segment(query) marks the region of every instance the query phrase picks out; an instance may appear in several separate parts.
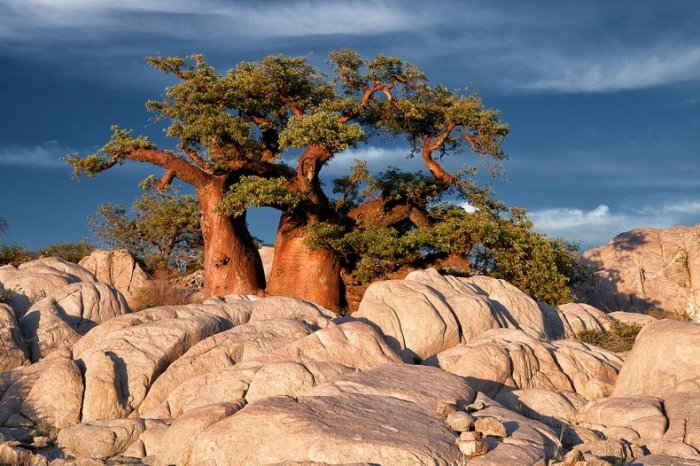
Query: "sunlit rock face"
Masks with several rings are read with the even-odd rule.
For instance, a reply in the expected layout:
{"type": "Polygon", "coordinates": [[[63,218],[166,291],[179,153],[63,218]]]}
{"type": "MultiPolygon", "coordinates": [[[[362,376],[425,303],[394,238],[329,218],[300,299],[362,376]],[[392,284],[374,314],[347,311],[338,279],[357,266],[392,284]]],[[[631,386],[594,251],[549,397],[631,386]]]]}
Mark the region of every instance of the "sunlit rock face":
{"type": "Polygon", "coordinates": [[[692,227],[680,227],[665,229],[644,228],[623,233],[617,236],[608,244],[585,252],[584,257],[596,270],[597,281],[577,292],[579,298],[606,311],[630,310],[643,311],[658,309],[675,314],[686,314],[693,320],[700,321],[700,225],[692,227]]]}

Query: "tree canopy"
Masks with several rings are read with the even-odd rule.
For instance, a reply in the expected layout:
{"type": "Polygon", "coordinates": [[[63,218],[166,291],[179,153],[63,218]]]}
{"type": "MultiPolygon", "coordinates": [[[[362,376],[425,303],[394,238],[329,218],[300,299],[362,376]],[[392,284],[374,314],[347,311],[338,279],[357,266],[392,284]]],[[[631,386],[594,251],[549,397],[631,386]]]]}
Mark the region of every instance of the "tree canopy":
{"type": "Polygon", "coordinates": [[[498,256],[511,226],[528,242],[520,257],[543,256],[547,247],[569,252],[532,231],[531,224],[499,203],[478,181],[480,168],[485,166],[489,175],[499,175],[506,155],[500,147],[509,130],[497,110],[486,107],[478,94],[451,90],[440,84],[431,84],[419,69],[400,59],[378,55],[368,61],[346,48],[328,55],[329,75],[312,66],[305,57],[269,56],[257,62],[242,62],[220,75],[200,54],[189,57],[149,57],[150,65],[176,79],[160,99],[147,102],[147,108],[166,124],[166,134],[176,141],[172,149],[159,148],[149,138],[115,126],[110,140],[94,154],[68,157],[76,175],[92,176],[129,160],[151,163],[165,170],[153,186],[163,191],[176,178],[193,186],[197,193],[204,247],[205,294],[254,293],[287,294],[302,297],[333,308],[342,306],[341,269],[363,276],[379,276],[389,262],[418,265],[458,257],[470,272],[523,274],[523,268],[498,256]],[[334,182],[332,194],[324,191],[320,174],[329,161],[348,149],[381,137],[407,141],[407,156],[419,158],[426,172],[412,173],[393,167],[375,176],[360,162],[349,174],[334,182]],[[247,209],[263,205],[282,211],[275,247],[275,258],[267,284],[245,219],[247,209]],[[475,270],[472,257],[476,245],[491,253],[489,264],[475,270]],[[446,203],[469,203],[477,212],[467,216],[446,203]],[[498,224],[499,237],[487,222],[498,224]],[[451,156],[457,163],[445,163],[451,156]]]}

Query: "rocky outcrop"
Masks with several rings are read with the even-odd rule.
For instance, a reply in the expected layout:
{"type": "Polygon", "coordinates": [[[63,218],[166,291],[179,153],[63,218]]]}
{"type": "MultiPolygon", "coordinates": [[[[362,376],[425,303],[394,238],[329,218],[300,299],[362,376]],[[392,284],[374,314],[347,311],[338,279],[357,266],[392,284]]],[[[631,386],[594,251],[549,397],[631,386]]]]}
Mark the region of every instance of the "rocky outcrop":
{"type": "Polygon", "coordinates": [[[477,339],[467,344],[461,344],[438,354],[423,362],[467,378],[474,388],[497,400],[507,396],[513,390],[532,388],[541,388],[575,392],[587,399],[596,399],[610,394],[623,361],[613,353],[575,341],[563,340],[550,343],[538,340],[518,330],[500,329],[487,332],[477,339]]]}
{"type": "Polygon", "coordinates": [[[55,349],[63,346],[70,347],[83,335],[100,323],[105,322],[109,319],[129,313],[130,309],[123,296],[115,289],[101,282],[78,282],[64,287],[50,294],[45,298],[34,304],[21,319],[20,323],[25,340],[28,342],[32,361],[37,361],[55,349]]]}
{"type": "Polygon", "coordinates": [[[116,250],[95,250],[90,255],[83,258],[78,264],[91,272],[100,281],[114,287],[122,293],[130,305],[134,305],[138,291],[148,285],[149,279],[147,273],[143,270],[134,257],[127,249],[120,249],[116,250]]]}
{"type": "MultiPolygon", "coordinates": [[[[629,355],[618,355],[569,337],[586,330],[603,331],[614,327],[614,318],[590,306],[576,303],[556,308],[534,301],[507,283],[485,277],[447,278],[429,270],[410,273],[409,279],[376,283],[359,314],[343,318],[313,303],[291,298],[232,295],[211,298],[201,304],[157,307],[120,315],[125,305],[117,290],[96,281],[75,281],[33,303],[19,322],[8,305],[0,306],[8,365],[20,365],[0,374],[0,462],[46,464],[54,456],[59,464],[405,464],[480,465],[689,464],[700,459],[700,392],[694,348],[698,347],[698,324],[648,320],[629,355]],[[29,365],[17,330],[33,327],[29,354],[39,362],[29,365]]],[[[645,316],[625,313],[614,316],[623,321],[645,316]]],[[[52,267],[59,275],[70,272],[52,267]]]]}
{"type": "Polygon", "coordinates": [[[6,371],[16,367],[26,365],[30,363],[26,351],[24,342],[22,338],[19,326],[13,310],[9,305],[0,303],[0,372],[6,371]]]}
{"type": "Polygon", "coordinates": [[[0,267],[0,285],[5,291],[9,298],[8,304],[13,308],[17,317],[21,317],[33,304],[51,294],[72,283],[83,282],[94,282],[95,278],[90,272],[75,264],[53,257],[48,257],[26,262],[17,267],[10,265],[0,267]]]}
{"type": "Polygon", "coordinates": [[[653,396],[664,398],[675,393],[689,392],[694,393],[700,392],[700,324],[666,320],[662,320],[647,325],[641,330],[633,347],[626,359],[616,383],[612,395],[618,397],[653,396]]]}
{"type": "Polygon", "coordinates": [[[605,310],[626,310],[647,311],[651,309],[659,309],[675,314],[686,314],[695,320],[700,320],[700,225],[692,227],[680,227],[665,229],[642,228],[617,235],[609,244],[585,252],[584,256],[596,271],[597,283],[576,292],[580,297],[591,304],[605,310]]]}

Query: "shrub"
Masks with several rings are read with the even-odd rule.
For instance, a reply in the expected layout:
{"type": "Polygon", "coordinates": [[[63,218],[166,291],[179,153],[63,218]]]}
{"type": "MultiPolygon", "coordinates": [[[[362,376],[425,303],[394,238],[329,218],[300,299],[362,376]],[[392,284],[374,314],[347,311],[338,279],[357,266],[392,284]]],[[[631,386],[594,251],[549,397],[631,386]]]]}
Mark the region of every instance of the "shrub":
{"type": "Polygon", "coordinates": [[[158,273],[152,281],[138,291],[135,296],[135,300],[134,311],[137,311],[153,307],[168,305],[182,305],[191,303],[193,293],[190,289],[173,284],[165,273],[158,273]]]}
{"type": "Polygon", "coordinates": [[[88,256],[91,252],[95,250],[96,247],[84,241],[77,243],[62,243],[49,246],[40,250],[38,254],[42,257],[59,257],[69,262],[78,263],[83,257],[88,256]]]}
{"type": "Polygon", "coordinates": [[[612,321],[609,331],[605,332],[594,330],[588,330],[580,332],[576,335],[577,339],[582,342],[594,345],[613,352],[620,352],[629,351],[632,347],[642,327],[637,324],[630,324],[618,321],[612,321]]]}
{"type": "Polygon", "coordinates": [[[0,265],[12,265],[17,266],[25,262],[32,260],[36,258],[36,254],[23,246],[16,244],[11,245],[0,245],[0,265]]]}

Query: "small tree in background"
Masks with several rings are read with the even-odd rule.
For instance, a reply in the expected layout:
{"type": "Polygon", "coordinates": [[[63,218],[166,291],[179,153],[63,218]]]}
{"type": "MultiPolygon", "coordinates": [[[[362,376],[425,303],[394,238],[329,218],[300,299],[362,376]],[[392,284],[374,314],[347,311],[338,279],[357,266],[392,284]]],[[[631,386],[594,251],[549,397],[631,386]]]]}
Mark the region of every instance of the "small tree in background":
{"type": "Polygon", "coordinates": [[[153,189],[154,180],[149,178],[144,183],[145,192],[133,202],[130,211],[121,205],[101,204],[96,214],[90,217],[89,228],[105,246],[112,248],[126,248],[146,265],[151,271],[174,270],[182,273],[201,266],[202,245],[203,243],[199,220],[199,206],[195,196],[181,194],[176,186],[170,186],[160,191],[153,189]]]}

